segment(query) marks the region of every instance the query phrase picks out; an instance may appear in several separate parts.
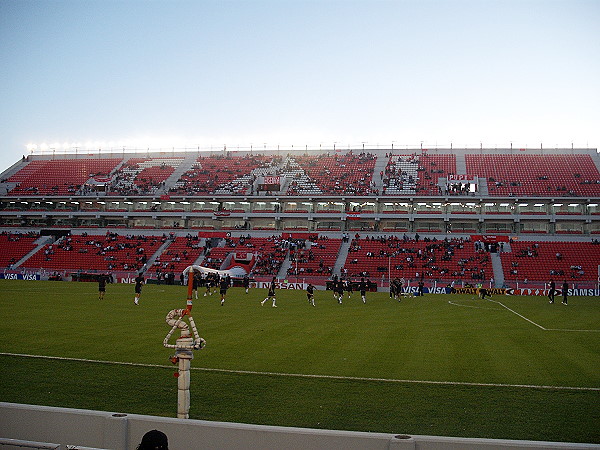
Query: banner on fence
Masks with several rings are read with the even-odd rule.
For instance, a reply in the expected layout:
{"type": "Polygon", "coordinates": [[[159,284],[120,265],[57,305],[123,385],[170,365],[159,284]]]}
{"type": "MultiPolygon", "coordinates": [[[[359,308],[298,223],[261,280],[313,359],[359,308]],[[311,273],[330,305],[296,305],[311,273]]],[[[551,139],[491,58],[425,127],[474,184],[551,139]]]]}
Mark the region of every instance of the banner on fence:
{"type": "MultiPolygon", "coordinates": [[[[276,281],[275,286],[276,284],[276,289],[304,290],[306,289],[307,285],[306,283],[300,282],[295,283],[284,281],[276,281]]],[[[260,282],[251,283],[251,287],[268,289],[270,285],[270,282],[262,282],[258,281],[260,282]]]]}
{"type": "MultiPolygon", "coordinates": [[[[491,295],[512,295],[512,289],[496,288],[486,288],[487,293],[491,295]]],[[[455,288],[455,293],[462,294],[477,294],[479,290],[478,288],[455,288]]]]}
{"type": "Polygon", "coordinates": [[[9,272],[5,272],[0,274],[0,279],[13,280],[18,280],[35,281],[41,279],[40,274],[36,273],[27,273],[9,272]]]}

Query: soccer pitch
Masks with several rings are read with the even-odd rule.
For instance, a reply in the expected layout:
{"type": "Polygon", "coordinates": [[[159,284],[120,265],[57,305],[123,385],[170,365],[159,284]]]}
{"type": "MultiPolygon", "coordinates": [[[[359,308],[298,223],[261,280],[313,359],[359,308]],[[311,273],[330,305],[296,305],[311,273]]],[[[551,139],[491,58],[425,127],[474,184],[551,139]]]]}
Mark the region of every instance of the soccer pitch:
{"type": "MultiPolygon", "coordinates": [[[[260,304],[267,290],[230,289],[223,307],[218,294],[205,297],[201,288],[192,312],[201,336],[207,340],[207,348],[196,352],[192,362],[190,418],[198,419],[317,428],[412,434],[600,443],[600,303],[597,297],[571,297],[569,305],[549,304],[546,297],[494,297],[491,301],[477,299],[470,295],[431,295],[394,301],[385,293],[368,293],[365,305],[356,292],[339,306],[329,291],[316,291],[316,307],[309,306],[304,291],[277,291],[277,308],[260,304]]],[[[0,351],[0,401],[167,416],[176,416],[177,386],[168,357],[172,352],[161,345],[169,329],[164,320],[168,310],[185,307],[186,287],[145,285],[139,306],[133,305],[133,285],[108,285],[105,299],[99,302],[96,283],[1,281],[0,286],[0,351]]]]}

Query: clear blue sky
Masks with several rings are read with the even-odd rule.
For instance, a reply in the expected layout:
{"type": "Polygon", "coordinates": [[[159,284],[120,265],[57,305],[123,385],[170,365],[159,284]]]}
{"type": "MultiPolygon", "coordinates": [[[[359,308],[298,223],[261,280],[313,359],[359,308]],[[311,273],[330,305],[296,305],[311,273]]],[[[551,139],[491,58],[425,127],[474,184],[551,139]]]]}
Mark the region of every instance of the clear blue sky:
{"type": "Polygon", "coordinates": [[[163,146],[200,145],[318,145],[378,144],[419,145],[489,146],[545,147],[598,147],[600,138],[600,1],[483,1],[291,1],[171,1],[1,0],[0,5],[0,166],[3,170],[26,153],[26,144],[70,144],[163,146]]]}

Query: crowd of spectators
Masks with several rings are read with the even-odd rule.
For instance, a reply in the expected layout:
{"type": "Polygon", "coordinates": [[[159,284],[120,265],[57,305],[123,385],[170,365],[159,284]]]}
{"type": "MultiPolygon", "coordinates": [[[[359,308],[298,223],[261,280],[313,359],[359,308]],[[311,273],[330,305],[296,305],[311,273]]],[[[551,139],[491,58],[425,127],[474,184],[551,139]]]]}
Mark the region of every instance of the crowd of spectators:
{"type": "Polygon", "coordinates": [[[253,171],[261,167],[270,167],[277,159],[263,155],[249,154],[241,157],[235,157],[230,155],[203,157],[199,157],[190,169],[184,173],[170,190],[170,194],[194,195],[220,193],[239,194],[250,193],[256,177],[253,171]]]}
{"type": "Polygon", "coordinates": [[[176,166],[181,163],[182,158],[169,159],[162,159],[131,159],[120,168],[113,176],[107,188],[108,194],[119,195],[150,195],[165,187],[165,181],[174,171],[176,166]]]}
{"type": "Polygon", "coordinates": [[[387,275],[390,271],[392,276],[403,276],[414,279],[423,278],[445,278],[483,280],[487,278],[486,272],[491,265],[489,254],[482,249],[476,249],[468,244],[470,240],[461,238],[446,238],[442,240],[425,238],[420,243],[415,239],[409,239],[405,234],[402,239],[396,236],[360,239],[354,239],[351,243],[347,260],[343,270],[343,275],[353,277],[364,277],[380,275],[387,275]]]}
{"type": "MultiPolygon", "coordinates": [[[[356,154],[351,151],[345,154],[336,154],[332,156],[327,153],[316,156],[299,156],[292,158],[304,171],[305,175],[316,184],[322,193],[337,195],[345,194],[350,195],[361,195],[378,194],[372,180],[376,157],[373,153],[363,152],[356,154]]],[[[301,194],[298,181],[293,178],[287,190],[288,195],[294,195],[301,194]]]]}

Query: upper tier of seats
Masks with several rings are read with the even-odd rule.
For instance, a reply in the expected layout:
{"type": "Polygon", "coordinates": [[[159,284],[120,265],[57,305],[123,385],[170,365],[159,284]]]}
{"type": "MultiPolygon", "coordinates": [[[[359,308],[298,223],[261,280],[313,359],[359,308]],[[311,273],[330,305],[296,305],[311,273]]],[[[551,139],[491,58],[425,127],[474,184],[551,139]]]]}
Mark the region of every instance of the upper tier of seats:
{"type": "Polygon", "coordinates": [[[489,196],[543,196],[547,197],[566,196],[600,196],[600,174],[590,155],[495,155],[466,155],[466,169],[469,174],[487,178],[489,196]]]}
{"type": "Polygon", "coordinates": [[[148,195],[156,193],[166,180],[182,162],[183,158],[132,158],[126,161],[111,177],[111,183],[108,188],[109,194],[120,195],[148,195]]]}
{"type": "Polygon", "coordinates": [[[398,155],[392,155],[390,156],[385,169],[381,175],[383,182],[383,194],[392,195],[439,195],[441,191],[438,185],[439,178],[447,178],[449,174],[456,174],[456,159],[455,155],[445,154],[436,154],[432,155],[425,153],[424,154],[398,155]]]}
{"type": "Polygon", "coordinates": [[[8,178],[7,183],[17,183],[16,187],[10,191],[8,195],[35,196],[40,195],[49,196],[53,195],[62,196],[78,195],[83,185],[93,177],[107,177],[121,161],[120,159],[62,159],[60,160],[36,160],[29,163],[15,174],[8,178]]]}
{"type": "Polygon", "coordinates": [[[450,175],[463,175],[471,179],[478,176],[480,182],[479,195],[502,196],[537,196],[546,197],[569,196],[600,197],[600,173],[591,154],[472,154],[416,153],[401,155],[348,152],[347,153],[289,154],[283,157],[271,154],[249,154],[242,156],[221,155],[201,156],[194,160],[181,156],[93,159],[89,158],[25,161],[18,171],[2,181],[11,196],[76,196],[106,192],[112,195],[132,196],[166,194],[191,196],[214,195],[257,195],[261,176],[280,176],[280,190],[274,195],[307,196],[322,195],[345,196],[437,196],[445,193],[445,187],[438,184],[450,175]],[[375,169],[381,177],[373,177],[375,169]]]}
{"type": "Polygon", "coordinates": [[[281,174],[291,179],[287,191],[288,195],[324,194],[343,195],[370,195],[376,192],[372,182],[374,166],[377,158],[369,153],[356,154],[350,153],[331,156],[327,154],[290,157],[285,161],[281,174]]]}
{"type": "Polygon", "coordinates": [[[272,158],[264,155],[248,155],[243,157],[201,157],[197,158],[191,169],[187,170],[170,189],[171,194],[193,195],[214,194],[243,194],[250,193],[251,184],[262,169],[266,172],[272,163],[272,158]]]}

